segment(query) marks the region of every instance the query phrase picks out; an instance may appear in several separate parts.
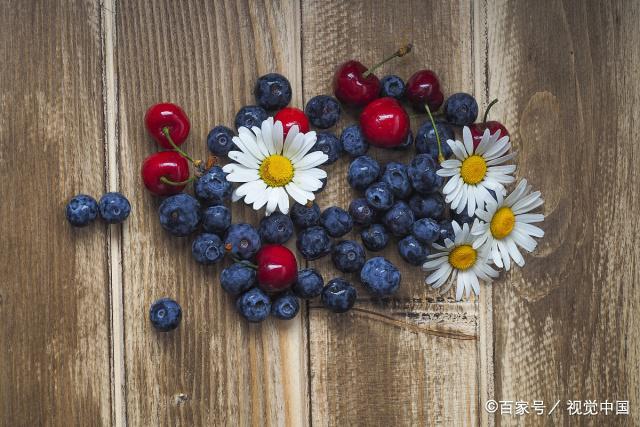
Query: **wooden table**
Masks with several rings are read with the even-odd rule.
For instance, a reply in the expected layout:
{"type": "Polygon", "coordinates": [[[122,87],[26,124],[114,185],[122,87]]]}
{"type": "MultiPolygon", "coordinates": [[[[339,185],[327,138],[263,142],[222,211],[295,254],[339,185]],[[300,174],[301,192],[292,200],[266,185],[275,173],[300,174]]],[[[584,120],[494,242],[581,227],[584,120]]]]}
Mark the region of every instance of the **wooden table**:
{"type": "MultiPolygon", "coordinates": [[[[640,137],[640,36],[637,30],[640,8],[638,1],[379,1],[303,0],[299,1],[97,0],[1,0],[0,5],[0,176],[3,184],[0,199],[0,424],[8,426],[63,425],[403,425],[550,424],[586,423],[598,425],[640,424],[640,303],[638,233],[640,137]],[[426,289],[420,269],[404,265],[392,249],[388,255],[403,267],[403,286],[396,298],[383,302],[371,300],[362,289],[355,310],[345,315],[328,314],[316,300],[305,306],[296,321],[250,325],[240,320],[217,280],[218,269],[196,266],[190,255],[190,240],[171,238],[159,226],[156,212],[159,202],[142,189],[139,171],[142,160],[156,149],[143,129],[143,114],[150,104],[168,99],[183,106],[193,122],[187,149],[204,156],[207,131],[215,124],[230,125],[238,108],[253,102],[252,87],[257,76],[275,70],[292,81],[295,107],[317,94],[328,93],[335,65],[352,57],[370,65],[408,40],[414,42],[414,53],[386,65],[378,75],[394,72],[405,78],[420,67],[436,70],[447,93],[466,91],[476,94],[482,111],[492,97],[501,99],[491,115],[508,125],[518,156],[518,173],[544,192],[547,234],[525,268],[504,274],[475,301],[460,303],[426,289]],[[65,222],[63,209],[70,195],[83,191],[98,197],[107,190],[120,190],[132,200],[133,214],[122,227],[100,224],[76,231],[65,222]],[[161,296],[175,297],[184,307],[183,324],[170,334],[155,333],[147,320],[149,303],[161,296]],[[563,402],[553,415],[500,416],[484,411],[486,399],[563,402]],[[569,417],[565,407],[567,399],[630,400],[629,416],[569,417]]],[[[328,168],[331,182],[319,198],[320,204],[345,206],[353,196],[345,182],[347,158],[328,168]]],[[[240,206],[234,206],[234,219],[256,222],[259,216],[240,206]]],[[[329,278],[335,274],[327,260],[314,263],[329,278]]],[[[404,158],[374,150],[377,158],[404,158]]]]}

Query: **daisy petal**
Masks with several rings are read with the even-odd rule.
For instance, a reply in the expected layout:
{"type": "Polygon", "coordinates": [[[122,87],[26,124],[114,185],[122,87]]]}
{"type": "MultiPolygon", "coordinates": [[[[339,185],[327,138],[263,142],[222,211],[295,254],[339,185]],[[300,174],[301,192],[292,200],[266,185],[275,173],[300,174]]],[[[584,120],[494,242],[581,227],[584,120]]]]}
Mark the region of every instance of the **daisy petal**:
{"type": "Polygon", "coordinates": [[[313,168],[320,165],[324,163],[328,160],[328,155],[320,151],[316,151],[310,153],[293,165],[295,169],[304,170],[313,168]]]}

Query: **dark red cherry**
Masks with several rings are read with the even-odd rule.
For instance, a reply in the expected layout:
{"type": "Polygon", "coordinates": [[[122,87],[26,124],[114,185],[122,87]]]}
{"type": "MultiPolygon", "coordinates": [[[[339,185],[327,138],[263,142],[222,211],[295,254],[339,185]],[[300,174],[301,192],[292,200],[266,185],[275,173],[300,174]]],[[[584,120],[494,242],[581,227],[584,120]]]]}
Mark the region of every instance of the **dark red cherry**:
{"type": "Polygon", "coordinates": [[[188,161],[178,153],[174,151],[162,151],[153,154],[146,158],[142,164],[141,173],[145,187],[152,193],[159,196],[167,196],[181,192],[185,187],[187,183],[179,185],[173,185],[163,182],[163,176],[167,180],[176,183],[182,183],[189,179],[190,174],[188,161]]]}
{"type": "Polygon", "coordinates": [[[190,123],[185,112],[177,105],[170,103],[160,103],[152,106],[147,110],[145,117],[145,125],[149,133],[161,147],[168,149],[174,148],[170,143],[164,132],[164,128],[168,129],[170,136],[177,147],[184,143],[188,136],[190,131],[190,123]]]}
{"type": "Polygon", "coordinates": [[[360,119],[360,125],[364,138],[371,144],[379,147],[388,148],[395,147],[405,142],[410,129],[410,120],[408,115],[402,106],[395,98],[387,97],[377,99],[367,105],[361,114],[360,119]]]}
{"type": "Polygon", "coordinates": [[[444,100],[444,96],[441,90],[439,80],[437,76],[433,71],[424,69],[414,73],[407,82],[406,89],[406,97],[416,110],[421,111],[425,110],[424,106],[427,104],[432,112],[438,111],[444,100]]]}
{"type": "Polygon", "coordinates": [[[291,287],[297,279],[298,266],[294,254],[286,246],[275,244],[268,244],[263,246],[256,255],[257,273],[257,280],[260,288],[267,292],[274,293],[284,291],[291,287]]]}
{"type": "Polygon", "coordinates": [[[283,124],[284,138],[287,135],[289,130],[292,126],[297,125],[300,132],[304,133],[309,132],[310,128],[309,120],[302,110],[292,107],[287,107],[278,111],[278,112],[274,117],[274,121],[279,121],[283,124]]]}

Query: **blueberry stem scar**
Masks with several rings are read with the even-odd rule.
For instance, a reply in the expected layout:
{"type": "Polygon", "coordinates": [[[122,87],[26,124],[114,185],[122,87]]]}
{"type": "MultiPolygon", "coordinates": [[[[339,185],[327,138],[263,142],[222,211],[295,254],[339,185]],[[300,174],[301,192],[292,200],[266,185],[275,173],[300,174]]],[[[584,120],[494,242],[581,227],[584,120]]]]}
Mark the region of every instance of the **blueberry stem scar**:
{"type": "Polygon", "coordinates": [[[442,145],[438,130],[435,121],[428,105],[429,104],[425,104],[425,108],[427,113],[429,117],[435,133],[438,147],[438,162],[441,163],[445,160],[443,154],[442,149],[442,145]]]}
{"type": "Polygon", "coordinates": [[[490,102],[485,111],[483,119],[483,124],[487,122],[488,116],[488,114],[490,110],[498,101],[497,97],[496,99],[494,99],[490,102]]]}
{"type": "Polygon", "coordinates": [[[195,177],[190,177],[187,179],[183,181],[177,182],[170,179],[165,176],[163,176],[159,178],[161,182],[167,185],[176,186],[181,186],[186,185],[193,181],[194,181],[195,177]]]}
{"type": "Polygon", "coordinates": [[[410,42],[400,48],[390,56],[366,70],[362,75],[365,79],[371,74],[378,68],[387,62],[397,57],[401,57],[411,52],[413,46],[410,42]]]}
{"type": "Polygon", "coordinates": [[[163,133],[172,147],[177,152],[192,163],[197,163],[190,156],[176,145],[170,135],[169,128],[165,126],[162,130],[163,133]]]}

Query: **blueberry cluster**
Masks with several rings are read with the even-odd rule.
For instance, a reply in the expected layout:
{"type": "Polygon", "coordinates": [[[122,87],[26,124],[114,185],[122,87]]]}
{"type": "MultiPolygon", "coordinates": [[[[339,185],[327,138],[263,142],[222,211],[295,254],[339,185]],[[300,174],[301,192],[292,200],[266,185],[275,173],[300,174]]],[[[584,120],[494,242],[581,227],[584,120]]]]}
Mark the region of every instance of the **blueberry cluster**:
{"type": "Polygon", "coordinates": [[[84,227],[95,221],[98,215],[106,222],[110,224],[116,224],[121,223],[126,220],[130,213],[131,209],[131,205],[127,198],[120,193],[116,192],[110,192],[105,194],[101,197],[99,202],[89,195],[83,194],[79,194],[71,198],[66,207],[65,212],[68,222],[75,227],[84,227]]]}

